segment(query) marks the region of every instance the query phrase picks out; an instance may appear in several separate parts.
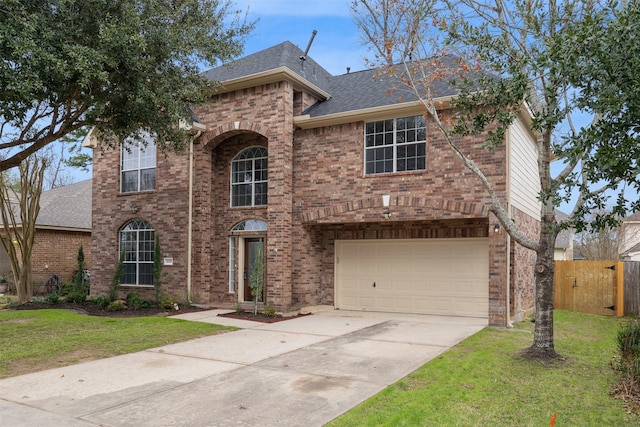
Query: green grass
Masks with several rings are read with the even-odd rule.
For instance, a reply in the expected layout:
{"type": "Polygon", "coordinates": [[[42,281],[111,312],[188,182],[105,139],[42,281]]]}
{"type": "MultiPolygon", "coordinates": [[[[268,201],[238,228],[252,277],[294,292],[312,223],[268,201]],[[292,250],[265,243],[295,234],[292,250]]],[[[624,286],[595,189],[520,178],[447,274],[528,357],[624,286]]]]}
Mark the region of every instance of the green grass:
{"type": "Polygon", "coordinates": [[[81,315],[67,310],[48,309],[44,310],[0,310],[0,378],[76,363],[82,361],[128,353],[217,333],[224,330],[233,329],[211,324],[160,317],[113,318],[81,315]]]}
{"type": "Polygon", "coordinates": [[[556,351],[566,358],[547,367],[538,362],[526,360],[520,357],[521,350],[531,345],[533,329],[531,322],[522,322],[513,329],[486,328],[422,367],[413,373],[332,422],[330,426],[548,426],[552,415],[557,413],[555,426],[608,426],[640,425],[640,416],[627,413],[622,402],[608,395],[616,381],[616,374],[611,366],[612,357],[616,354],[615,337],[622,319],[588,315],[563,311],[555,311],[555,337],[556,351]]]}

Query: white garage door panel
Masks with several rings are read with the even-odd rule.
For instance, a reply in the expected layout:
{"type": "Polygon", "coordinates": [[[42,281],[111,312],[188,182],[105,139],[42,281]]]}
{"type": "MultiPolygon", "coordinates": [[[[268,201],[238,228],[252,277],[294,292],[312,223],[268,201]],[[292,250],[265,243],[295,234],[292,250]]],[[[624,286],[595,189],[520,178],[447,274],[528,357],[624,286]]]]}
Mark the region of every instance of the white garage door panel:
{"type": "Polygon", "coordinates": [[[382,311],[482,317],[488,317],[488,239],[415,239],[411,240],[378,240],[336,241],[336,307],[341,309],[382,311]]]}

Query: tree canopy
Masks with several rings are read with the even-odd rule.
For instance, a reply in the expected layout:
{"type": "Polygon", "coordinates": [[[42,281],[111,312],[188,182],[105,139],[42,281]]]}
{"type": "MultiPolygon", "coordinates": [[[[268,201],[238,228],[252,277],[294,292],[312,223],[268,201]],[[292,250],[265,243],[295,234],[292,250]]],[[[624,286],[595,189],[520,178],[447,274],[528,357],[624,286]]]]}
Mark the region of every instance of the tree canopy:
{"type": "Polygon", "coordinates": [[[241,11],[234,11],[227,0],[4,0],[0,6],[0,171],[19,165],[26,158],[49,144],[82,127],[92,126],[102,140],[114,145],[128,137],[139,138],[141,132],[154,132],[158,148],[182,150],[185,139],[185,131],[176,125],[181,121],[192,122],[189,107],[202,101],[212,91],[212,83],[200,76],[200,67],[230,60],[242,53],[245,38],[254,27],[241,11]]]}

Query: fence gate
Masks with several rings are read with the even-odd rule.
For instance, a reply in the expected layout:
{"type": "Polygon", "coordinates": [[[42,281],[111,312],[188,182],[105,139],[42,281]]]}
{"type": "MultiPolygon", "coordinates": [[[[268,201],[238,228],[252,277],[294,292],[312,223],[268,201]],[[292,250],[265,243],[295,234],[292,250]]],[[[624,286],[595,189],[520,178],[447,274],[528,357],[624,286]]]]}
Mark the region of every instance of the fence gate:
{"type": "Polygon", "coordinates": [[[623,315],[623,263],[613,260],[600,260],[596,261],[584,260],[576,261],[555,261],[554,286],[554,307],[573,311],[601,315],[623,315]]]}

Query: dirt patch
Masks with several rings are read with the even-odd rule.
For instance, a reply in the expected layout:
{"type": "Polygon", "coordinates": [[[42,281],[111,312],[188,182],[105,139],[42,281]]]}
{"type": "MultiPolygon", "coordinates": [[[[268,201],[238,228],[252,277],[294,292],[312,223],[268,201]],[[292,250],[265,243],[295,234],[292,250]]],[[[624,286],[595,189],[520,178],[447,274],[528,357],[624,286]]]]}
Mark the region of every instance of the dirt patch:
{"type": "Polygon", "coordinates": [[[10,372],[12,377],[25,374],[62,367],[98,359],[105,357],[105,355],[98,351],[94,351],[86,349],[78,349],[73,351],[44,359],[40,359],[36,361],[32,359],[18,359],[10,363],[8,372],[10,372]]]}

